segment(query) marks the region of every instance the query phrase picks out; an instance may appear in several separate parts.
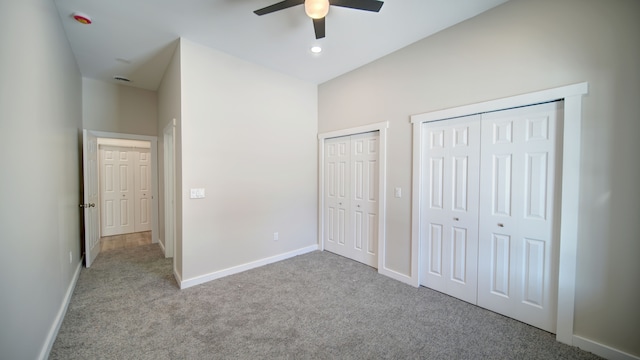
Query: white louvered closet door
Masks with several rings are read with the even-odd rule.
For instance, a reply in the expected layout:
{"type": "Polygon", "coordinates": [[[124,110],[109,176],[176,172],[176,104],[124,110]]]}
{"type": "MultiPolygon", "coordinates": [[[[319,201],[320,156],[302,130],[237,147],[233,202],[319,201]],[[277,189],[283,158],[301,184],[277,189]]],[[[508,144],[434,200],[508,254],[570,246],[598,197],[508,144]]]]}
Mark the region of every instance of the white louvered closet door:
{"type": "Polygon", "coordinates": [[[562,118],[562,102],[557,102],[483,114],[480,200],[479,275],[478,305],[554,333],[556,329],[557,285],[557,243],[554,239],[554,212],[557,127],[562,118]]]}

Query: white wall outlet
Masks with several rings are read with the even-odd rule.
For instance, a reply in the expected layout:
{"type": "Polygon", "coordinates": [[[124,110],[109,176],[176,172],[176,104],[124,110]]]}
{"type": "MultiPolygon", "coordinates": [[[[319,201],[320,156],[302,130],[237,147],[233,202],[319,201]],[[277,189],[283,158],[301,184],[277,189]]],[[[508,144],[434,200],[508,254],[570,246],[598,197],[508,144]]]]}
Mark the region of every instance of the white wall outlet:
{"type": "Polygon", "coordinates": [[[190,190],[190,198],[195,199],[205,198],[205,189],[203,188],[193,188],[191,189],[190,190]]]}
{"type": "Polygon", "coordinates": [[[400,187],[396,187],[394,190],[394,196],[397,198],[401,198],[402,196],[402,189],[400,187]]]}
{"type": "Polygon", "coordinates": [[[279,240],[279,234],[278,232],[274,232],[273,235],[273,240],[275,241],[279,240]]]}

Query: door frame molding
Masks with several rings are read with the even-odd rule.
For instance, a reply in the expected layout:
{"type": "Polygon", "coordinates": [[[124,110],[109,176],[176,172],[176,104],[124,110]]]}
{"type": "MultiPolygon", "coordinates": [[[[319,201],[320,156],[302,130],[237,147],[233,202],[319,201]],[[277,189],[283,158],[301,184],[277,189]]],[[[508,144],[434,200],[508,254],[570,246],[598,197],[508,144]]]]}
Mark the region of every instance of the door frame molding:
{"type": "MultiPolygon", "coordinates": [[[[176,120],[175,118],[168,122],[163,131],[163,189],[164,229],[164,244],[163,249],[166,258],[173,258],[175,254],[175,245],[176,233],[175,229],[176,209],[176,196],[175,185],[176,181],[175,162],[175,144],[176,120]],[[170,197],[172,206],[167,206],[168,201],[170,197]],[[170,152],[167,150],[170,145],[170,152]]],[[[176,262],[173,260],[174,267],[173,272],[177,273],[175,268],[176,262]]]]}
{"type": "Polygon", "coordinates": [[[157,144],[157,137],[153,136],[132,134],[117,133],[91,130],[87,129],[87,131],[99,138],[105,138],[129,140],[136,140],[147,141],[151,143],[150,149],[152,158],[151,165],[152,206],[152,243],[157,243],[159,235],[158,232],[158,188],[158,179],[157,170],[158,166],[157,161],[158,157],[157,144]]]}
{"type": "Polygon", "coordinates": [[[403,277],[405,276],[387,268],[385,259],[386,241],[386,188],[387,130],[390,122],[386,121],[351,128],[321,133],[318,134],[319,172],[319,182],[318,215],[319,219],[318,226],[318,242],[320,250],[324,251],[324,196],[325,192],[324,183],[325,175],[324,171],[325,149],[325,140],[331,138],[354,135],[362,133],[379,131],[379,146],[380,150],[379,154],[378,193],[378,212],[379,216],[378,221],[378,273],[394,278],[403,277]]]}
{"type": "Polygon", "coordinates": [[[588,82],[575,84],[499,99],[410,116],[413,127],[413,165],[412,210],[411,249],[411,265],[410,284],[419,287],[420,221],[421,178],[420,167],[422,159],[421,127],[423,123],[511,108],[564,99],[564,118],[562,134],[561,203],[560,214],[555,215],[560,219],[560,234],[558,276],[557,326],[556,340],[573,346],[573,330],[575,306],[575,296],[579,206],[582,103],[583,95],[588,94],[588,82]]]}

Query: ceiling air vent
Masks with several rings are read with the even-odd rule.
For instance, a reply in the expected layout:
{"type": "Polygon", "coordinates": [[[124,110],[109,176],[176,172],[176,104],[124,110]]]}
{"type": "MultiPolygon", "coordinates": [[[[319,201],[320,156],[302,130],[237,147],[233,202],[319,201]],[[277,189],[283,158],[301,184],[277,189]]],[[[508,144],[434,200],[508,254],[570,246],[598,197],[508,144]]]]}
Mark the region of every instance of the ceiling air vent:
{"type": "Polygon", "coordinates": [[[123,76],[113,76],[114,80],[124,82],[130,82],[132,81],[128,78],[123,76]]]}

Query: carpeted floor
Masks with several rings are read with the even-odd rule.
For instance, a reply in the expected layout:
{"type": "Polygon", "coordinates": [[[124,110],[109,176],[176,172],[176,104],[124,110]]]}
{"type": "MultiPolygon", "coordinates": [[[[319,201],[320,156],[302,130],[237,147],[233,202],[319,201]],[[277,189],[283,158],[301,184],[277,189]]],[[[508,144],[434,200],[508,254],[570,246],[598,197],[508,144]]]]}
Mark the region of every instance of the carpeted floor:
{"type": "Polygon", "coordinates": [[[389,359],[600,359],[593,354],[556,342],[554,335],[428,289],[413,287],[377,274],[374,269],[327,252],[314,252],[180,291],[172,275],[171,259],[164,259],[158,245],[152,244],[132,249],[118,249],[101,253],[91,268],[82,270],[67,313],[51,352],[50,359],[389,359]]]}

